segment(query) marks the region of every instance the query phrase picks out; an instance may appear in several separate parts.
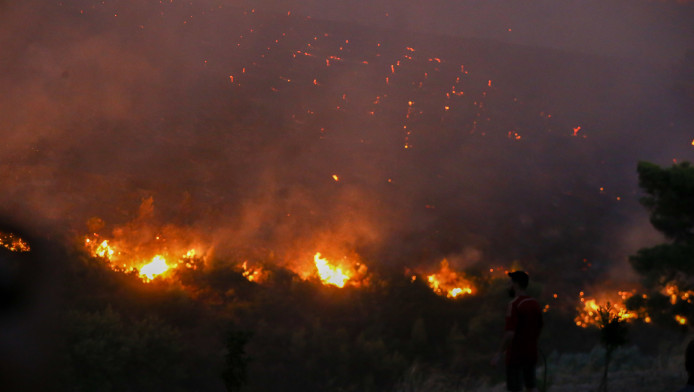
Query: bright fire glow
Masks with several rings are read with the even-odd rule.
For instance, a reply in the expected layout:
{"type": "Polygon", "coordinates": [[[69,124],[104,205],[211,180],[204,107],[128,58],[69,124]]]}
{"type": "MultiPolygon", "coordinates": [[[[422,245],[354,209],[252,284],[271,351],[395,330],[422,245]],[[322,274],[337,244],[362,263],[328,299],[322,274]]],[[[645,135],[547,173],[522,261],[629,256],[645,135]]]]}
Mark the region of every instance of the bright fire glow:
{"type": "Polygon", "coordinates": [[[467,294],[473,294],[473,288],[470,282],[450,268],[448,261],[445,258],[441,263],[441,267],[439,272],[427,276],[427,282],[434,292],[441,295],[445,295],[449,298],[455,298],[467,294]]]}
{"type": "Polygon", "coordinates": [[[195,248],[177,248],[160,235],[145,248],[135,252],[139,245],[117,240],[104,240],[95,234],[84,239],[84,245],[92,257],[102,258],[110,268],[116,271],[139,271],[140,278],[146,282],[162,276],[167,271],[180,265],[193,269],[198,269],[194,260],[198,257],[195,248]],[[163,243],[168,245],[162,248],[163,243]],[[154,252],[154,257],[150,258],[154,252]],[[171,249],[179,249],[175,251],[171,249]]]}
{"type": "Polygon", "coordinates": [[[350,276],[345,273],[342,268],[330,265],[328,261],[321,257],[321,253],[316,253],[314,257],[314,261],[320,278],[323,283],[328,284],[334,285],[341,288],[345,286],[346,282],[350,279],[350,276]]]}
{"type": "Polygon", "coordinates": [[[115,252],[108,244],[108,240],[104,240],[100,245],[98,245],[94,252],[97,256],[106,258],[110,260],[111,260],[115,252]]]}
{"type": "Polygon", "coordinates": [[[151,280],[155,278],[155,276],[162,274],[170,268],[167,264],[165,258],[160,255],[155,255],[151,262],[145,265],[140,268],[140,276],[143,276],[147,278],[147,280],[151,280]]]}

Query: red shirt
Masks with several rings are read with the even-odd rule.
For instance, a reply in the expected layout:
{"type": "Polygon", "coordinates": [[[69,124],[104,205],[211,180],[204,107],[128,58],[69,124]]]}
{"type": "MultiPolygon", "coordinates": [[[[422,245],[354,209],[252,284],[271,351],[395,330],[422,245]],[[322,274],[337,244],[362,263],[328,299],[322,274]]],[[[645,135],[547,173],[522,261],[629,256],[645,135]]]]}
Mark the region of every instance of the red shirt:
{"type": "Polygon", "coordinates": [[[506,352],[506,363],[515,365],[530,364],[535,364],[538,358],[537,349],[538,340],[543,323],[542,318],[542,311],[538,302],[533,298],[526,295],[517,297],[509,303],[506,315],[505,331],[513,331],[514,335],[513,339],[506,352]]]}

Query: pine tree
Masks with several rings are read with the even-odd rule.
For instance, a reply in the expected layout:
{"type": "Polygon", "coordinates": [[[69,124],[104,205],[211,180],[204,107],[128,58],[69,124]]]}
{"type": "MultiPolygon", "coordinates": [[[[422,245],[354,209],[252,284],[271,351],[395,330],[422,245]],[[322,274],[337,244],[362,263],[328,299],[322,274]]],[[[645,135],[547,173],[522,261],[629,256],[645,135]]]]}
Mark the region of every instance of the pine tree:
{"type": "Polygon", "coordinates": [[[649,212],[651,225],[665,235],[666,242],[649,248],[643,248],[630,258],[631,265],[642,277],[642,283],[648,292],[631,297],[627,303],[630,308],[647,312],[653,321],[661,323],[687,325],[694,315],[694,243],[694,168],[687,162],[675,164],[669,168],[663,168],[648,162],[638,163],[639,185],[647,195],[640,200],[649,212]]]}

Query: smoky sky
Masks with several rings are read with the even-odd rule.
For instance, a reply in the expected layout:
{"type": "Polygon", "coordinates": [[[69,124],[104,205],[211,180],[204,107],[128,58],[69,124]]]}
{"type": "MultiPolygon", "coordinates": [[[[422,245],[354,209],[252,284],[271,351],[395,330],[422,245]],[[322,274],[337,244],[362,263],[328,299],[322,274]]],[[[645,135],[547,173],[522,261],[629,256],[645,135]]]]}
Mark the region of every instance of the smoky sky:
{"type": "Polygon", "coordinates": [[[209,243],[221,257],[241,248],[283,261],[329,247],[334,254],[356,252],[387,264],[437,263],[442,257],[455,257],[463,266],[473,262],[505,264],[518,259],[540,270],[550,263],[577,263],[585,257],[596,257],[603,274],[654,236],[637,201],[636,161],[649,159],[663,164],[691,158],[692,127],[685,96],[677,95],[675,70],[691,43],[692,27],[682,20],[692,5],[666,2],[430,2],[424,5],[382,2],[237,3],[226,1],[161,2],[89,1],[61,2],[20,1],[0,4],[1,85],[0,114],[2,203],[7,214],[30,225],[49,225],[75,236],[89,231],[87,221],[98,216],[104,223],[103,236],[136,225],[209,243]],[[454,83],[464,94],[446,98],[454,83]]]}

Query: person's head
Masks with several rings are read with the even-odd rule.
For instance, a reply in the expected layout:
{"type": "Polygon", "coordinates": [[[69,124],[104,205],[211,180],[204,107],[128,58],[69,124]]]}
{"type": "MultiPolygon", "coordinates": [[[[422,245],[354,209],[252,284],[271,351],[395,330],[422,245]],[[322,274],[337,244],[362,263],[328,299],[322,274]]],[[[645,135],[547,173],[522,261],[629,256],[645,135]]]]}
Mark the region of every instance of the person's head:
{"type": "Polygon", "coordinates": [[[509,288],[509,297],[515,297],[518,292],[523,291],[528,287],[529,281],[529,277],[527,273],[523,271],[515,271],[507,273],[510,279],[509,288]]]}

